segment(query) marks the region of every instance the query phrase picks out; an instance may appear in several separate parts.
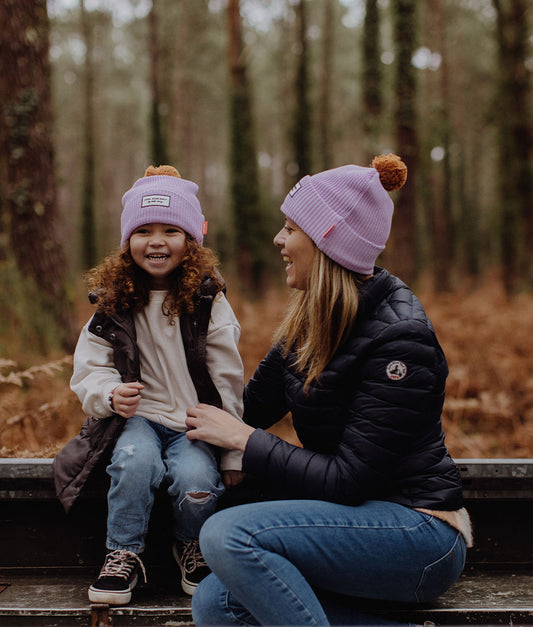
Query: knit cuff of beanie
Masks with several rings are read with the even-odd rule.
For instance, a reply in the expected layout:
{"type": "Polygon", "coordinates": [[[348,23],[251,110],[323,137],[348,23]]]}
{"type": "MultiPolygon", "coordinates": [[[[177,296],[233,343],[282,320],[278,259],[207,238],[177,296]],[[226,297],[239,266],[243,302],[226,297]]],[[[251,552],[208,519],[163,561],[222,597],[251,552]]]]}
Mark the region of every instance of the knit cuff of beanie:
{"type": "Polygon", "coordinates": [[[157,168],[151,166],[145,171],[145,176],[137,180],[132,187],[122,197],[123,212],[121,218],[121,246],[124,246],[135,229],[145,224],[154,223],[168,224],[181,228],[201,244],[206,230],[206,222],[199,202],[197,198],[198,186],[193,182],[182,178],[177,170],[171,166],[161,166],[157,168]]]}
{"type": "Polygon", "coordinates": [[[372,274],[376,259],[383,250],[390,233],[393,210],[393,203],[388,193],[404,185],[408,169],[398,156],[390,154],[374,158],[371,167],[348,165],[305,177],[290,191],[280,210],[301,228],[326,255],[347,269],[363,274],[372,274]]]}

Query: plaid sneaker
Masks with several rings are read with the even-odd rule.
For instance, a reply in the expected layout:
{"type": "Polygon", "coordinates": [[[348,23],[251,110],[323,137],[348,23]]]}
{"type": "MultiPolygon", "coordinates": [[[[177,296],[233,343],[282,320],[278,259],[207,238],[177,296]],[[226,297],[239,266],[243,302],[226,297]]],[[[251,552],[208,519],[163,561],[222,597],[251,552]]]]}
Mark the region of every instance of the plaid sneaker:
{"type": "Polygon", "coordinates": [[[110,551],[106,556],[105,561],[98,578],[96,582],[88,588],[88,597],[91,602],[119,605],[126,604],[131,600],[131,592],[137,583],[139,570],[140,568],[146,583],[146,573],[142,562],[138,555],[128,550],[122,549],[110,551]]]}
{"type": "Polygon", "coordinates": [[[184,592],[191,596],[198,584],[211,572],[201,553],[198,540],[192,540],[190,541],[177,541],[173,546],[173,555],[181,571],[181,585],[184,592]]]}

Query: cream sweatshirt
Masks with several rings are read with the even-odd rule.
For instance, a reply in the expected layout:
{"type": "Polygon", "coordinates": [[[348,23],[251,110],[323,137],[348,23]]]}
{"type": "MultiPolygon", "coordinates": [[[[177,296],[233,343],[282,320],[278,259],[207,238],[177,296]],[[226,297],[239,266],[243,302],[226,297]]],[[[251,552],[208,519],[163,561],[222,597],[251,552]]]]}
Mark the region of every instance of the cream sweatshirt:
{"type": "MultiPolygon", "coordinates": [[[[142,382],[145,386],[141,393],[142,397],[136,413],[150,420],[180,432],[185,430],[186,408],[198,405],[198,398],[187,365],[179,321],[175,318],[173,324],[169,324],[169,318],[163,315],[161,308],[166,291],[152,291],[148,305],[134,316],[139,351],[142,382]]],[[[240,326],[224,294],[218,294],[213,303],[207,337],[207,366],[210,375],[221,396],[223,408],[237,418],[242,419],[243,407],[242,401],[244,380],[242,361],[237,348],[240,332],[240,326]]],[[[88,331],[90,320],[82,329],[74,355],[74,365],[70,388],[78,395],[85,413],[100,419],[111,415],[112,411],[108,400],[113,389],[121,383],[121,377],[114,365],[112,345],[88,331]]],[[[241,451],[222,451],[221,470],[241,470],[242,455],[241,451]]]]}

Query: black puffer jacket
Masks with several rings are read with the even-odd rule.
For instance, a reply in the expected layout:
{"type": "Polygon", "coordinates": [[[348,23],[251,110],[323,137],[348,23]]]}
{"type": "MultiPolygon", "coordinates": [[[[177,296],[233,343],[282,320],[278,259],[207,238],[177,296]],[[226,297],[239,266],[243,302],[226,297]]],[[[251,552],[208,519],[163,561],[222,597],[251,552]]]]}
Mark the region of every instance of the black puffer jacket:
{"type": "Polygon", "coordinates": [[[443,510],[455,510],[463,507],[459,473],[445,446],[440,419],[448,370],[444,355],[421,304],[405,284],[382,269],[376,268],[375,276],[361,288],[358,316],[351,337],[337,352],[317,382],[304,392],[304,379],[290,367],[294,356],[283,357],[279,347],[274,347],[260,364],[245,391],[245,421],[258,428],[250,438],[243,458],[243,470],[274,483],[294,497],[318,499],[347,504],[356,504],[369,499],[390,500],[407,506],[443,510]],[[275,423],[289,411],[303,448],[293,446],[263,430],[275,423]]]}

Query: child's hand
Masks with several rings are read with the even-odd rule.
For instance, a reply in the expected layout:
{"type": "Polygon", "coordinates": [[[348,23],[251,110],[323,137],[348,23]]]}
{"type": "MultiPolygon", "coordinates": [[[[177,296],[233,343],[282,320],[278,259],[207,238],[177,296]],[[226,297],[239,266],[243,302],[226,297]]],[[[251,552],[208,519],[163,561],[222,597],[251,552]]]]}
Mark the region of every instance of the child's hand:
{"type": "Polygon", "coordinates": [[[140,391],[145,387],[140,382],[122,383],[114,389],[111,402],[114,412],[126,418],[132,417],[136,412],[139,403],[141,399],[140,391]]]}
{"type": "Polygon", "coordinates": [[[226,470],[222,472],[222,478],[225,488],[233,487],[241,483],[246,475],[242,471],[234,470],[226,470]]]}

